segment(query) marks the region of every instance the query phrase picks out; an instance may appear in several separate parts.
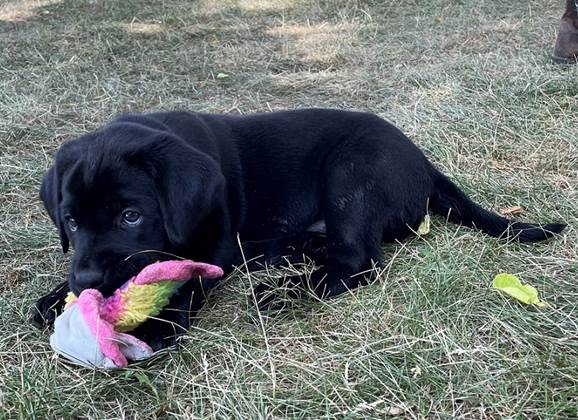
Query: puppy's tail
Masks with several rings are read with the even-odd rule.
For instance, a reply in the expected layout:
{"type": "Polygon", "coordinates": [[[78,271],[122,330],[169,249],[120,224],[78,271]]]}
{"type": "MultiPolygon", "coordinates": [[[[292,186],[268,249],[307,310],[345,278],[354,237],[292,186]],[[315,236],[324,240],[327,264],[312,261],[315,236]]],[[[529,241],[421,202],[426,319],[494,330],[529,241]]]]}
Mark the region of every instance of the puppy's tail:
{"type": "Polygon", "coordinates": [[[430,200],[430,206],[434,214],[446,217],[452,222],[479,229],[485,233],[495,237],[522,242],[534,242],[547,239],[562,231],[567,225],[560,223],[552,223],[543,225],[518,222],[512,221],[481,207],[470,199],[450,180],[437,170],[433,168],[434,192],[430,200]]]}

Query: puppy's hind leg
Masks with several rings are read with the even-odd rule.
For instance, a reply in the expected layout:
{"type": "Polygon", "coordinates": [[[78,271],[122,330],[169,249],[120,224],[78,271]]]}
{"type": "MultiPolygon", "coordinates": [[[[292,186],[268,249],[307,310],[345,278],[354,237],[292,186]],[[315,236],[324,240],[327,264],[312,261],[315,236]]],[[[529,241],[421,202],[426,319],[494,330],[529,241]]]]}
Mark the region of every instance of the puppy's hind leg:
{"type": "MultiPolygon", "coordinates": [[[[349,160],[346,164],[332,167],[326,177],[327,181],[322,197],[322,210],[326,226],[325,251],[323,256],[324,265],[312,273],[310,277],[304,275],[287,277],[281,282],[291,290],[290,297],[303,296],[308,288],[320,297],[331,297],[355,288],[363,282],[364,276],[360,273],[373,267],[373,264],[381,265],[383,261],[381,246],[383,227],[383,216],[378,209],[383,208],[382,195],[376,189],[376,184],[371,170],[351,170],[356,168],[349,160]]],[[[255,291],[258,305],[262,310],[278,306],[273,293],[259,285],[255,291]]],[[[365,167],[360,163],[360,168],[365,167]]]]}
{"type": "Polygon", "coordinates": [[[383,265],[383,257],[381,247],[381,240],[383,225],[382,215],[376,213],[378,197],[373,190],[373,182],[365,183],[360,184],[335,186],[333,191],[329,191],[324,204],[327,230],[327,251],[325,264],[317,270],[312,273],[307,283],[317,296],[325,298],[336,296],[357,287],[365,281],[365,276],[363,272],[371,270],[374,265],[383,265]]]}

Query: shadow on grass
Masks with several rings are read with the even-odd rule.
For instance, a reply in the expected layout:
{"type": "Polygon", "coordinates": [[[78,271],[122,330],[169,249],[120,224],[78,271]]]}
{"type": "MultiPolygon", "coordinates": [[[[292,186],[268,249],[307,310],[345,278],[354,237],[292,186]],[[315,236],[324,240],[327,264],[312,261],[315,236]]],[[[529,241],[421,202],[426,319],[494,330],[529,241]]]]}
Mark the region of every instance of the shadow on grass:
{"type": "MultiPolygon", "coordinates": [[[[217,2],[218,7],[209,7],[205,4],[177,1],[159,3],[152,1],[98,1],[48,0],[35,7],[26,1],[19,14],[16,2],[3,7],[10,19],[0,19],[1,49],[3,44],[7,54],[2,66],[13,71],[50,66],[75,76],[106,78],[111,73],[119,73],[133,85],[145,79],[149,81],[159,77],[159,73],[180,75],[200,81],[209,80],[222,90],[262,89],[273,95],[280,96],[307,87],[311,95],[316,92],[323,98],[328,94],[344,94],[341,77],[328,92],[318,92],[319,77],[324,80],[340,72],[347,75],[355,63],[347,58],[358,41],[358,25],[343,19],[310,21],[308,17],[320,12],[317,8],[339,8],[342,2],[331,4],[285,0],[217,2]],[[217,74],[226,76],[215,81],[217,74]],[[10,16],[10,6],[15,9],[10,16]]],[[[175,94],[181,89],[174,84],[175,94]]]]}

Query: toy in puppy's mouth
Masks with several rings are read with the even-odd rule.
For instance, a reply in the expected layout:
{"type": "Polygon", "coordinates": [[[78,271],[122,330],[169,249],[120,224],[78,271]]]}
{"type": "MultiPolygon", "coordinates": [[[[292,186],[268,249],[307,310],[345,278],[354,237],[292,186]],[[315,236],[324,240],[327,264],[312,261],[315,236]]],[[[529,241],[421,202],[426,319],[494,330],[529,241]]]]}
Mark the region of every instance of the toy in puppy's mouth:
{"type": "Polygon", "coordinates": [[[78,297],[69,292],[65,311],[56,319],[54,332],[50,338],[51,347],[58,353],[70,360],[87,367],[108,368],[125,367],[129,361],[146,359],[154,353],[148,344],[127,333],[133,330],[148,319],[157,316],[169,302],[170,298],[187,281],[193,278],[215,279],[223,276],[223,269],[213,265],[186,260],[173,260],[153,263],[147,266],[108,297],[104,297],[98,290],[92,289],[83,290],[78,297]]]}

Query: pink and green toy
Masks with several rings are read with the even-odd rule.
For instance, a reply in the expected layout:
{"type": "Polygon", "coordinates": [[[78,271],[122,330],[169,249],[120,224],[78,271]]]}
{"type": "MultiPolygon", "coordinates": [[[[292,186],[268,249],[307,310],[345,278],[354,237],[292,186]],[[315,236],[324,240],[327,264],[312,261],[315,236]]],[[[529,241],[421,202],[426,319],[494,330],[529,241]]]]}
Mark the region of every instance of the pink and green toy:
{"type": "Polygon", "coordinates": [[[67,298],[66,310],[55,320],[55,329],[50,338],[50,344],[56,352],[75,362],[88,367],[106,368],[125,367],[129,360],[142,360],[151,356],[153,351],[148,344],[127,333],[152,317],[157,316],[168,303],[171,296],[187,281],[193,278],[215,279],[223,275],[222,269],[213,265],[185,260],[174,260],[154,263],[146,267],[137,275],[128,281],[111,296],[106,298],[96,289],[83,290],[77,298],[71,292],[67,298]]]}

